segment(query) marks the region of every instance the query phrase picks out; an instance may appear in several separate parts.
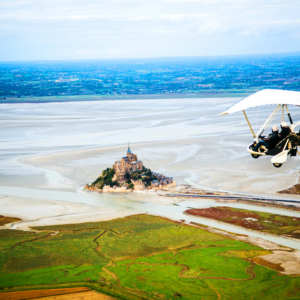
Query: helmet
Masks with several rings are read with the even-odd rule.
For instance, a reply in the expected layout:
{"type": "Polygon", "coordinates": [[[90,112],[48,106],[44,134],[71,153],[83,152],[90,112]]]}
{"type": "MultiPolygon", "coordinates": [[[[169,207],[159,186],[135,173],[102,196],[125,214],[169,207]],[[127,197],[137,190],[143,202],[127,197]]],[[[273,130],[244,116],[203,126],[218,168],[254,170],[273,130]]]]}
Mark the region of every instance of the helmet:
{"type": "Polygon", "coordinates": [[[288,127],[287,123],[285,122],[281,122],[281,127],[288,127]]]}
{"type": "Polygon", "coordinates": [[[272,129],[273,133],[274,132],[279,130],[277,126],[273,126],[272,129]]]}

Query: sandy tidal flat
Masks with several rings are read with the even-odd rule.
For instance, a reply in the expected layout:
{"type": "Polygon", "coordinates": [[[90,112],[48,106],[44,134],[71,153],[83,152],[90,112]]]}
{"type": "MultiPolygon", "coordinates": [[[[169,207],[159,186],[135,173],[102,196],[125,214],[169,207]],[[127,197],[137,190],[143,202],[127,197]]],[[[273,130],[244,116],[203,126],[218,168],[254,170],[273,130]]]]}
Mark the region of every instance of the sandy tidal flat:
{"type": "MultiPolygon", "coordinates": [[[[97,194],[101,201],[94,200],[89,202],[81,188],[96,179],[104,168],[111,167],[114,162],[124,156],[129,142],[132,150],[143,161],[145,166],[168,176],[173,176],[177,183],[188,183],[206,189],[276,196],[276,191],[287,188],[297,182],[300,163],[298,158],[289,159],[280,169],[273,168],[269,157],[255,160],[247,153],[246,148],[253,139],[242,114],[219,116],[220,113],[241,98],[202,98],[197,99],[139,100],[52,103],[34,104],[1,104],[0,113],[0,196],[0,214],[13,215],[28,220],[42,219],[53,222],[60,222],[95,216],[100,219],[129,214],[134,210],[134,205],[126,206],[126,201],[141,201],[165,204],[172,204],[175,199],[145,196],[141,194],[122,196],[104,196],[107,204],[103,204],[103,196],[97,194]],[[76,195],[76,204],[72,200],[76,195]],[[65,204],[60,201],[70,201],[65,204]],[[54,194],[50,191],[61,192],[54,194]],[[122,208],[116,204],[122,204],[122,208]]],[[[258,115],[256,109],[249,111],[248,116],[255,130],[263,123],[272,108],[261,108],[258,115]]],[[[295,121],[300,119],[299,112],[290,108],[295,121]]],[[[280,118],[274,124],[279,125],[280,118]]]]}

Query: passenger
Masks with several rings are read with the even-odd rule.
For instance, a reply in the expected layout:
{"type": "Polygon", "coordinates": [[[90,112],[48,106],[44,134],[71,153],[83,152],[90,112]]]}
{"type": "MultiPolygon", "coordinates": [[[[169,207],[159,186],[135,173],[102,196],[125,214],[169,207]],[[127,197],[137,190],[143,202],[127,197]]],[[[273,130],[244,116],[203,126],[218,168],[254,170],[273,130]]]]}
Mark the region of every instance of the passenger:
{"type": "Polygon", "coordinates": [[[253,151],[257,152],[260,147],[260,146],[264,146],[268,149],[275,147],[279,140],[278,130],[279,132],[279,130],[277,126],[273,126],[272,129],[272,133],[265,139],[258,142],[257,144],[253,149],[253,151]]]}
{"type": "Polygon", "coordinates": [[[286,122],[282,122],[281,125],[281,131],[279,135],[281,141],[282,140],[284,139],[290,134],[291,130],[287,124],[286,122]]]}

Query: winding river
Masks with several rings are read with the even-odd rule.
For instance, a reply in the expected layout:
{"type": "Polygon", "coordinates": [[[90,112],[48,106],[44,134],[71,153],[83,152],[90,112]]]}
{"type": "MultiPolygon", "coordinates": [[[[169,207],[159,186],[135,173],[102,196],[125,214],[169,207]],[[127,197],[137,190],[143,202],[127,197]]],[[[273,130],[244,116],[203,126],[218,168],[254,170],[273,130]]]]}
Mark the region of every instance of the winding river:
{"type": "MultiPolygon", "coordinates": [[[[280,237],[268,234],[264,234],[232,225],[223,223],[217,221],[204,218],[191,216],[182,213],[190,207],[197,208],[205,208],[213,206],[227,206],[262,211],[289,216],[300,217],[300,212],[288,210],[278,209],[270,207],[264,207],[246,204],[236,203],[219,203],[213,200],[207,199],[203,200],[181,201],[178,205],[157,203],[142,201],[138,199],[140,195],[134,194],[122,194],[114,195],[108,194],[104,195],[96,192],[86,192],[82,188],[76,192],[71,192],[47,190],[34,189],[15,187],[10,187],[0,186],[0,193],[4,195],[30,198],[37,199],[43,199],[65,201],[80,203],[105,207],[109,207],[120,210],[132,210],[138,213],[148,213],[154,215],[161,216],[175,220],[184,220],[188,223],[195,222],[234,233],[247,235],[264,239],[277,244],[300,250],[300,240],[293,239],[285,237],[280,237]]],[[[149,198],[150,201],[155,199],[160,200],[156,196],[144,194],[144,199],[149,198]]],[[[30,221],[26,221],[22,222],[30,225],[30,221]]]]}

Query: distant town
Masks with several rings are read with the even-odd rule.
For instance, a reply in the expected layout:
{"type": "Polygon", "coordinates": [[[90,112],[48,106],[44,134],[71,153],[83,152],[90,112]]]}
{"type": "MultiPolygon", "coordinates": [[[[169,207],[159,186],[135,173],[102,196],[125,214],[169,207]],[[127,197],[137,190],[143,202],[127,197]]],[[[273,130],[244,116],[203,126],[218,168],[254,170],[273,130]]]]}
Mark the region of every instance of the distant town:
{"type": "Polygon", "coordinates": [[[233,95],[239,95],[245,93],[252,93],[265,88],[276,88],[300,91],[300,56],[298,52],[293,55],[250,56],[206,58],[204,57],[156,59],[106,60],[76,61],[17,63],[0,63],[0,102],[5,102],[10,98],[68,96],[109,96],[152,95],[181,95],[196,96],[200,94],[233,95]]]}
{"type": "Polygon", "coordinates": [[[104,192],[111,192],[126,193],[134,191],[139,192],[155,193],[158,190],[165,190],[176,185],[176,183],[172,177],[168,177],[152,171],[144,166],[142,161],[137,159],[137,155],[132,153],[129,144],[128,146],[127,153],[120,161],[116,161],[112,168],[108,168],[102,171],[101,175],[91,184],[87,184],[85,187],[86,189],[104,192]]]}

